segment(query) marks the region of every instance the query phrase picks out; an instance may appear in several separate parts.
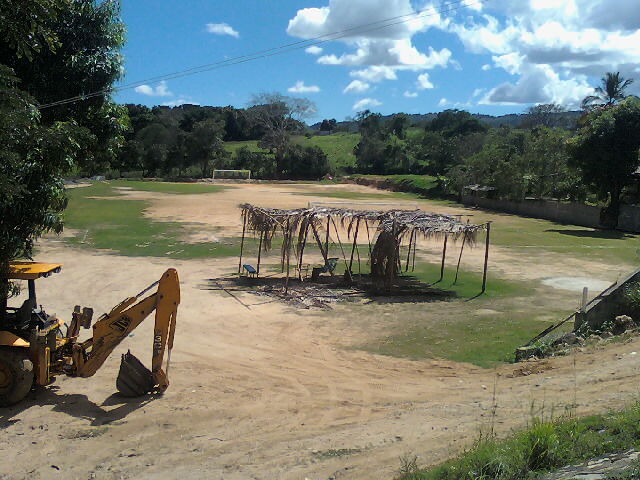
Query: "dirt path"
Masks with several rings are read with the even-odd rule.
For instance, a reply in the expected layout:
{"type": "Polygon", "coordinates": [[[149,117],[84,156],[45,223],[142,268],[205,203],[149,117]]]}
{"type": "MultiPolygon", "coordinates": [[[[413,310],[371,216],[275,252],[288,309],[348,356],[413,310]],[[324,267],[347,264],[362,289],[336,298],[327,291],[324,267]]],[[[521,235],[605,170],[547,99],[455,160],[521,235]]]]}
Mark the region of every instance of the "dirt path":
{"type": "MultiPolygon", "coordinates": [[[[421,464],[438,462],[476,438],[480,425],[489,425],[496,372],[446,361],[409,361],[337,348],[344,331],[330,328],[341,324],[327,315],[322,330],[313,326],[317,316],[293,311],[276,302],[247,309],[231,298],[206,289],[207,279],[228,271],[228,261],[171,261],[179,270],[182,283],[182,302],[171,371],[172,385],[164,397],[142,402],[125,402],[113,394],[119,356],[113,355],[93,379],[61,379],[20,406],[0,411],[0,448],[5,459],[0,468],[0,478],[211,479],[351,479],[390,478],[399,466],[399,456],[415,452],[421,464]]],[[[507,378],[515,367],[506,365],[498,370],[496,426],[500,432],[527,423],[532,406],[559,413],[576,399],[579,413],[605,410],[633,399],[637,393],[639,340],[580,355],[574,357],[552,360],[546,373],[525,377],[507,378]]],[[[159,277],[168,262],[162,259],[125,258],[72,249],[59,242],[48,241],[40,249],[39,258],[65,263],[63,273],[41,282],[38,298],[50,311],[66,317],[75,303],[92,304],[99,313],[159,277]]],[[[117,354],[130,348],[148,364],[151,350],[150,322],[123,343],[117,354]]],[[[249,296],[243,299],[252,304],[259,300],[249,296]]]]}

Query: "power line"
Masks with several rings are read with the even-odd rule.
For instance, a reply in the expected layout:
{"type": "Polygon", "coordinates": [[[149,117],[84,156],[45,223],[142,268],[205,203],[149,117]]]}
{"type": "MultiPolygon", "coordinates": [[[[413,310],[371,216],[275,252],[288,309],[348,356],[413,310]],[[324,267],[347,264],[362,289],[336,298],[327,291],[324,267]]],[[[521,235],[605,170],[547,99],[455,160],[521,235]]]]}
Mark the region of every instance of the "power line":
{"type": "Polygon", "coordinates": [[[397,16],[318,36],[310,39],[299,41],[212,63],[199,66],[114,87],[45,104],[38,106],[40,110],[79,102],[92,98],[126,90],[149,84],[191,76],[256,60],[280,55],[294,51],[320,45],[346,37],[360,35],[402,24],[410,21],[434,16],[459,10],[466,7],[483,4],[489,0],[474,0],[466,4],[467,0],[456,0],[442,5],[440,9],[426,13],[411,13],[397,16]]]}

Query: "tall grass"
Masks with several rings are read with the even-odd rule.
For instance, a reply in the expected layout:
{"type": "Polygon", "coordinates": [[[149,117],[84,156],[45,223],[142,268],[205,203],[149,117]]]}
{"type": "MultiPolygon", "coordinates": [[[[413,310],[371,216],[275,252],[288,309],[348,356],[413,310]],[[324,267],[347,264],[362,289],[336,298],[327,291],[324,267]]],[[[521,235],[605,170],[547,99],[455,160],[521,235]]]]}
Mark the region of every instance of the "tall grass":
{"type": "MultiPolygon", "coordinates": [[[[492,436],[481,436],[470,449],[460,456],[432,469],[401,472],[397,480],[514,480],[535,479],[543,473],[571,464],[582,462],[590,458],[624,450],[640,447],[640,403],[636,403],[623,410],[580,418],[564,417],[556,419],[535,418],[528,428],[514,434],[505,440],[499,440],[492,436]]],[[[624,475],[615,478],[638,478],[624,475]]]]}

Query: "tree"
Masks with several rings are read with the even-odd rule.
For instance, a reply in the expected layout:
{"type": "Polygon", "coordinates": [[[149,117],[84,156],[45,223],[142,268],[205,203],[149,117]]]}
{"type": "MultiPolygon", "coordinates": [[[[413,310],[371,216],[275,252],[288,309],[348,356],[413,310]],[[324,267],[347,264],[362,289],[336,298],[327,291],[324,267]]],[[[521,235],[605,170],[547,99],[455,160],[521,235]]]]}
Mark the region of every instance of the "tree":
{"type": "Polygon", "coordinates": [[[7,279],[10,261],[31,257],[35,240],[48,231],[60,232],[62,228],[61,214],[66,205],[62,174],[71,167],[79,146],[75,136],[78,132],[74,125],[58,122],[51,126],[42,126],[39,121],[39,113],[35,106],[35,101],[27,94],[16,88],[18,80],[6,66],[0,65],[0,296],[0,322],[5,315],[7,297],[13,290],[7,279]]]}
{"type": "Polygon", "coordinates": [[[405,113],[400,113],[393,116],[389,123],[388,128],[391,134],[396,136],[402,140],[406,138],[406,130],[409,124],[409,118],[405,113]]]}
{"type": "Polygon", "coordinates": [[[584,182],[591,186],[601,199],[608,200],[608,206],[602,211],[601,220],[603,226],[615,228],[617,224],[623,190],[632,180],[631,174],[640,166],[640,99],[636,97],[628,97],[617,105],[592,111],[586,118],[577,136],[570,141],[569,148],[572,164],[580,169],[584,182]]]}
{"type": "Polygon", "coordinates": [[[475,118],[468,112],[462,110],[450,109],[439,113],[431,122],[426,125],[425,130],[430,131],[440,132],[447,137],[452,137],[460,135],[466,135],[477,132],[485,132],[487,129],[479,120],[475,118]]]}
{"type": "Polygon", "coordinates": [[[304,147],[295,144],[290,146],[285,154],[284,164],[285,168],[284,172],[287,178],[301,180],[305,179],[312,180],[317,180],[329,173],[329,164],[327,156],[321,148],[316,146],[304,147]]]}
{"type": "Polygon", "coordinates": [[[0,4],[0,34],[4,40],[0,44],[0,317],[5,315],[5,302],[11,290],[7,276],[9,263],[17,259],[31,258],[34,242],[47,231],[60,231],[62,227],[61,214],[66,204],[62,175],[80,158],[103,159],[116,154],[119,133],[127,126],[126,116],[121,116],[123,109],[110,103],[107,94],[97,96],[91,99],[40,110],[38,105],[96,91],[108,90],[121,72],[119,49],[123,40],[123,28],[117,17],[119,3],[109,0],[96,4],[88,0],[3,0],[0,4]]]}
{"type": "Polygon", "coordinates": [[[336,119],[325,119],[321,122],[320,131],[327,132],[331,132],[336,128],[337,124],[337,123],[336,119]]]}
{"type": "Polygon", "coordinates": [[[11,26],[0,20],[0,33],[14,39],[9,42],[0,42],[0,63],[12,68],[21,81],[20,88],[28,92],[38,104],[42,105],[70,98],[77,98],[82,100],[41,109],[40,123],[50,126],[59,121],[73,121],[88,131],[83,137],[83,151],[78,160],[89,171],[102,168],[116,158],[118,149],[124,142],[123,134],[129,127],[125,108],[110,102],[109,89],[122,76],[122,58],[120,50],[124,43],[124,26],[119,17],[120,5],[118,0],[3,0],[0,14],[14,22],[11,26]],[[28,29],[21,34],[16,30],[16,25],[28,29]],[[82,97],[96,92],[103,92],[99,95],[82,97]],[[35,40],[29,37],[35,31],[35,40]],[[38,27],[30,27],[34,22],[38,27]]]}
{"type": "Polygon", "coordinates": [[[248,113],[255,123],[263,129],[264,133],[259,143],[260,147],[268,149],[274,153],[276,164],[276,176],[281,177],[284,167],[284,157],[290,142],[290,135],[295,132],[301,132],[304,127],[303,121],[314,115],[317,109],[314,103],[307,99],[290,97],[277,93],[264,93],[254,94],[249,104],[248,113]]]}
{"type": "Polygon", "coordinates": [[[529,107],[526,111],[527,117],[521,126],[521,128],[531,128],[539,126],[554,127],[561,125],[561,118],[559,114],[567,111],[563,106],[553,103],[550,104],[540,104],[529,107]]]}
{"type": "Polygon", "coordinates": [[[225,133],[222,121],[211,118],[193,124],[193,130],[185,139],[188,160],[191,165],[199,163],[201,169],[202,177],[206,177],[211,176],[211,163],[217,161],[224,161],[228,154],[224,148],[223,138],[225,133]]]}
{"type": "Polygon", "coordinates": [[[586,96],[582,103],[583,109],[590,109],[601,106],[609,106],[614,105],[626,98],[626,89],[633,83],[634,79],[626,79],[620,75],[620,72],[613,73],[608,71],[605,76],[601,78],[601,85],[595,88],[595,95],[586,96]]]}

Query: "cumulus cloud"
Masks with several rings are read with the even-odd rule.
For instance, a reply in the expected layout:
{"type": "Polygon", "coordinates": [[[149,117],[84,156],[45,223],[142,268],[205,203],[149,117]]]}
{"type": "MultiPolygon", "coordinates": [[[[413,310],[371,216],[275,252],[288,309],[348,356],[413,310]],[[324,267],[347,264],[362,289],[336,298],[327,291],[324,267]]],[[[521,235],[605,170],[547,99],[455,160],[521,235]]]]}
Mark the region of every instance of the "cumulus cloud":
{"type": "Polygon", "coordinates": [[[417,92],[405,91],[403,94],[404,97],[409,98],[414,98],[418,97],[418,93],[417,92]]]}
{"type": "Polygon", "coordinates": [[[367,91],[371,88],[370,84],[360,80],[354,80],[344,89],[343,93],[363,93],[367,91]]]}
{"type": "Polygon", "coordinates": [[[313,85],[306,86],[303,81],[297,81],[294,86],[288,88],[288,92],[292,93],[301,94],[313,93],[317,93],[321,91],[319,86],[313,85]]]}
{"type": "Polygon", "coordinates": [[[369,108],[373,108],[382,105],[382,102],[381,102],[374,98],[363,98],[355,103],[352,107],[354,111],[360,111],[369,108]]]}
{"type": "Polygon", "coordinates": [[[135,87],[135,92],[145,95],[150,96],[157,96],[161,97],[174,95],[169,90],[166,81],[162,81],[155,87],[150,86],[146,84],[135,87]]]}
{"type": "Polygon", "coordinates": [[[235,38],[239,38],[239,32],[232,27],[226,23],[209,23],[205,25],[207,30],[210,33],[218,35],[224,35],[231,36],[235,38]]]}
{"type": "Polygon", "coordinates": [[[452,61],[452,52],[446,48],[437,50],[430,46],[426,51],[419,50],[413,43],[413,36],[434,27],[444,28],[448,23],[432,5],[419,10],[414,9],[410,0],[330,0],[328,6],[302,9],[290,20],[287,31],[290,35],[305,39],[309,39],[341,31],[352,31],[350,35],[339,40],[346,45],[348,51],[338,54],[330,53],[318,57],[318,63],[325,65],[339,65],[359,69],[352,72],[352,76],[368,82],[375,82],[397,79],[396,71],[403,70],[419,71],[448,66],[452,61]],[[403,17],[404,15],[409,21],[365,32],[357,28],[365,23],[375,23],[394,17],[403,17]],[[424,15],[408,18],[411,13],[419,13],[424,15]]]}
{"type": "MultiPolygon", "coordinates": [[[[474,15],[462,22],[450,21],[446,30],[457,35],[470,53],[491,54],[494,67],[518,77],[515,81],[498,85],[483,98],[485,103],[522,103],[555,102],[575,107],[584,96],[594,91],[588,84],[608,71],[620,71],[624,77],[637,77],[640,73],[640,9],[632,2],[609,2],[605,0],[533,0],[521,2],[506,0],[492,0],[490,15],[487,11],[474,15]]],[[[481,68],[488,71],[492,66],[486,65],[481,68]]],[[[636,91],[640,91],[640,85],[635,85],[636,91]]]]}
{"type": "Polygon", "coordinates": [[[432,89],[434,88],[434,86],[431,82],[429,78],[429,74],[428,73],[424,73],[419,75],[417,79],[416,86],[419,90],[432,89]]]}
{"type": "Polygon", "coordinates": [[[323,48],[313,45],[305,49],[305,52],[314,55],[319,55],[323,52],[323,48]]]}

